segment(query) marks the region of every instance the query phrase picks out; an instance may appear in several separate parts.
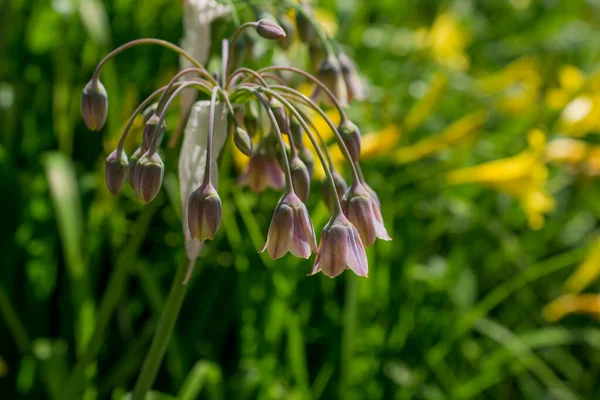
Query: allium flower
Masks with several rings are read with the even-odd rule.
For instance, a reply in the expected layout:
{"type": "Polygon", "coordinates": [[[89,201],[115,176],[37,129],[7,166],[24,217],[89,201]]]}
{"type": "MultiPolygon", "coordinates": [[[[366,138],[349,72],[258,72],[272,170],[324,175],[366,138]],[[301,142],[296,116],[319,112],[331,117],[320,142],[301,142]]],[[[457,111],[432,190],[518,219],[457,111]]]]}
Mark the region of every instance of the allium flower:
{"type": "Polygon", "coordinates": [[[111,194],[115,195],[119,193],[125,181],[128,168],[128,162],[127,157],[124,151],[121,151],[120,157],[117,157],[117,150],[114,150],[108,157],[106,163],[105,175],[107,186],[111,194]]]}
{"type": "Polygon", "coordinates": [[[210,182],[206,184],[203,184],[190,195],[190,199],[188,205],[188,221],[190,234],[202,241],[213,239],[220,225],[222,216],[222,204],[217,192],[210,182]]]}
{"type": "Polygon", "coordinates": [[[106,90],[102,83],[97,79],[91,79],[86,85],[82,92],[81,105],[81,114],[89,130],[96,131],[101,130],[107,119],[108,99],[106,90]]]}
{"type": "MultiPolygon", "coordinates": [[[[328,183],[327,179],[326,177],[322,183],[321,190],[321,194],[324,201],[331,213],[333,210],[333,194],[331,186],[328,183]]],[[[345,181],[341,175],[336,171],[332,173],[335,186],[338,198],[342,198],[348,187],[345,181]]]]}
{"type": "Polygon", "coordinates": [[[364,247],[357,230],[343,214],[339,214],[338,216],[329,221],[322,231],[319,252],[315,260],[314,266],[309,275],[317,274],[320,271],[327,276],[332,278],[338,276],[346,269],[350,269],[357,275],[366,277],[368,274],[368,263],[364,247]]]}
{"type": "Polygon", "coordinates": [[[150,155],[147,151],[138,161],[135,167],[134,174],[134,190],[139,200],[143,203],[148,203],[155,198],[162,185],[164,170],[164,165],[158,153],[150,155]]]}
{"type": "Polygon", "coordinates": [[[279,164],[276,159],[265,154],[263,154],[259,151],[252,156],[249,163],[240,176],[239,181],[240,184],[249,186],[252,191],[258,193],[263,191],[268,187],[275,189],[282,189],[285,185],[284,175],[279,164]]]}
{"type": "Polygon", "coordinates": [[[357,100],[361,101],[366,99],[367,95],[367,88],[359,75],[353,62],[345,53],[340,53],[338,57],[346,86],[348,97],[348,102],[352,102],[353,100],[357,100]]]}
{"type": "MultiPolygon", "coordinates": [[[[347,106],[347,92],[343,74],[339,62],[335,57],[331,56],[323,60],[319,66],[318,71],[318,77],[333,94],[342,106],[347,106]]],[[[321,87],[317,86],[314,91],[311,97],[317,102],[321,102],[330,106],[334,106],[334,105],[331,99],[321,87]]]]}
{"type": "Polygon", "coordinates": [[[356,227],[365,246],[370,246],[374,243],[376,238],[387,240],[391,240],[384,226],[382,217],[378,202],[368,191],[362,184],[359,183],[354,185],[347,191],[342,200],[342,206],[344,213],[348,218],[352,224],[356,227]]]}
{"type": "Polygon", "coordinates": [[[292,158],[290,165],[294,189],[301,201],[305,201],[308,199],[310,192],[310,175],[308,169],[301,159],[297,155],[292,158]]]}
{"type": "Polygon", "coordinates": [[[266,250],[271,258],[276,259],[283,257],[288,251],[297,257],[308,258],[312,252],[317,252],[317,245],[313,226],[308,211],[306,207],[294,192],[289,192],[281,198],[278,205],[275,210],[269,229],[267,240],[264,246],[260,251],[263,252],[266,250]]]}
{"type": "Polygon", "coordinates": [[[264,19],[259,20],[258,24],[256,29],[258,34],[262,37],[266,39],[273,40],[279,40],[285,38],[286,34],[282,27],[281,27],[274,22],[268,19],[262,18],[264,19]]]}

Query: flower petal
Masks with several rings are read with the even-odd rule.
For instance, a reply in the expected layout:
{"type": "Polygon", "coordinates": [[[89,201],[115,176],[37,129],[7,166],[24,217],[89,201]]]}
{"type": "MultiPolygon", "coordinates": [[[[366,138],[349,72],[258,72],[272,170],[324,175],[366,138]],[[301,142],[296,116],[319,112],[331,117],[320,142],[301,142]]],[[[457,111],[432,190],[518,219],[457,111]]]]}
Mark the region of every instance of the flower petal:
{"type": "Polygon", "coordinates": [[[354,226],[351,225],[347,227],[348,235],[348,247],[346,255],[346,262],[349,268],[356,274],[360,276],[368,276],[368,263],[364,247],[359,236],[358,232],[354,226]]]}

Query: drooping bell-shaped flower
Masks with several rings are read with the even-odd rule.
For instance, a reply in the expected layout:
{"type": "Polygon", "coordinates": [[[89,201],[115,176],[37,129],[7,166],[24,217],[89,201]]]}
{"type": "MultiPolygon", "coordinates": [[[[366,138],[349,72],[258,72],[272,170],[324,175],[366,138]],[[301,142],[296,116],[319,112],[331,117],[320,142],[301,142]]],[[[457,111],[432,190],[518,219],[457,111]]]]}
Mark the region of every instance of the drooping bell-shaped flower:
{"type": "Polygon", "coordinates": [[[367,95],[367,88],[357,71],[353,61],[346,54],[342,52],[338,56],[347,91],[348,98],[348,102],[355,100],[361,101],[366,99],[367,95]]]}
{"type": "Polygon", "coordinates": [[[143,203],[149,203],[155,198],[161,188],[164,172],[164,165],[160,157],[156,152],[151,155],[146,151],[138,161],[135,167],[134,174],[134,190],[139,200],[143,203]]]}
{"type": "Polygon", "coordinates": [[[361,150],[361,137],[359,128],[352,122],[347,119],[343,119],[339,126],[338,130],[342,138],[344,145],[346,146],[353,161],[357,161],[359,159],[361,150]]]}
{"type": "Polygon", "coordinates": [[[264,246],[260,251],[262,252],[266,250],[272,259],[277,259],[283,257],[289,250],[295,257],[308,258],[312,252],[317,252],[317,245],[313,226],[307,208],[293,191],[285,194],[280,200],[274,212],[269,229],[267,240],[264,246]]]}
{"type": "Polygon", "coordinates": [[[239,183],[243,185],[247,185],[253,192],[258,193],[263,191],[268,187],[275,189],[282,189],[285,184],[285,180],[283,172],[276,158],[259,151],[253,154],[248,165],[239,177],[239,183]]]}
{"type": "Polygon", "coordinates": [[[362,241],[365,246],[370,246],[374,243],[376,238],[387,240],[391,240],[383,224],[383,221],[379,207],[376,202],[367,190],[362,184],[358,183],[352,185],[348,191],[344,195],[341,202],[344,213],[350,221],[356,228],[360,235],[362,241]]]}
{"type": "Polygon", "coordinates": [[[95,131],[101,130],[107,119],[108,99],[106,90],[102,83],[97,79],[92,79],[87,83],[82,92],[81,103],[81,110],[82,116],[86,125],[90,130],[95,131]]]}
{"type": "Polygon", "coordinates": [[[115,195],[119,193],[126,179],[128,167],[128,160],[124,151],[122,150],[119,158],[116,148],[108,157],[106,161],[105,174],[106,184],[111,194],[115,195]]]}
{"type": "Polygon", "coordinates": [[[211,240],[213,239],[220,225],[222,216],[222,204],[217,192],[210,182],[200,186],[190,195],[190,199],[188,205],[188,224],[191,236],[198,238],[200,241],[211,240]]]}
{"type": "Polygon", "coordinates": [[[290,162],[290,168],[294,190],[301,201],[305,202],[308,198],[310,193],[310,175],[308,169],[302,160],[297,155],[292,158],[290,162]]]}
{"type": "MultiPolygon", "coordinates": [[[[317,76],[322,83],[329,89],[341,105],[345,106],[348,104],[346,86],[339,62],[335,57],[331,56],[324,59],[318,67],[317,76]]],[[[311,96],[314,101],[323,103],[333,108],[334,104],[330,97],[320,86],[316,86],[315,90],[311,96]]]]}
{"type": "Polygon", "coordinates": [[[341,274],[345,269],[349,269],[359,276],[368,276],[368,262],[363,244],[357,230],[341,212],[337,217],[331,219],[322,231],[319,249],[313,268],[309,275],[317,274],[320,271],[327,276],[332,278],[341,274]]]}

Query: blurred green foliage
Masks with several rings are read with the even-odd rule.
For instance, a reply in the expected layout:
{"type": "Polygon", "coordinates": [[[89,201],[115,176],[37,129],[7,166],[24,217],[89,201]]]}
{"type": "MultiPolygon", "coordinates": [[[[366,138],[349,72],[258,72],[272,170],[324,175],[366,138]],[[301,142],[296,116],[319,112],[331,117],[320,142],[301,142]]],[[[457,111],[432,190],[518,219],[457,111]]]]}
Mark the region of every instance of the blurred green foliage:
{"type": "MultiPolygon", "coordinates": [[[[572,315],[552,324],[543,319],[542,308],[562,293],[564,282],[586,255],[600,218],[600,187],[594,177],[552,164],[545,186],[556,204],[539,231],[528,228],[528,214],[512,196],[478,184],[451,186],[444,179],[448,171],[515,155],[527,148],[527,132],[541,127],[550,139],[565,136],[559,113],[546,105],[545,94],[559,86],[559,70],[569,64],[591,77],[600,63],[600,2],[594,0],[321,1],[316,7],[337,25],[337,37],[370,82],[370,98],[348,111],[364,132],[373,133],[375,158],[363,162],[367,179],[381,198],[384,217],[393,242],[378,242],[369,250],[370,276],[364,280],[348,273],[333,281],[325,276],[305,277],[312,263],[289,256],[274,262],[255,252],[263,243],[277,194],[271,191],[258,197],[236,186],[236,170],[227,148],[221,162],[220,194],[224,204],[223,229],[203,250],[172,339],[154,387],[156,398],[212,399],[341,399],[600,398],[600,328],[592,316],[572,315]],[[478,135],[403,163],[392,151],[436,136],[455,121],[483,109],[487,115],[478,135]],[[509,86],[508,109],[498,104],[505,92],[491,94],[479,82],[525,56],[535,60],[535,74],[509,86]],[[381,145],[377,133],[390,125],[399,129],[392,148],[381,145]],[[430,91],[436,75],[445,77],[435,94],[430,91]]],[[[139,37],[155,37],[178,43],[182,33],[182,4],[164,0],[135,1],[5,0],[0,2],[0,255],[0,398],[62,399],[78,360],[89,359],[91,365],[81,371],[85,399],[119,398],[132,388],[154,331],[183,249],[176,174],[176,152],[167,153],[166,185],[153,204],[143,208],[130,190],[113,199],[104,187],[103,162],[135,106],[178,70],[178,56],[147,45],[127,52],[108,64],[101,75],[110,97],[108,124],[100,134],[87,131],[79,113],[79,97],[97,62],[113,47],[139,37]]],[[[327,221],[326,208],[315,195],[307,202],[317,229],[327,221]]],[[[230,20],[213,24],[214,44],[234,30],[230,20]]],[[[599,126],[593,126],[583,140],[590,146],[598,143],[599,126]]],[[[167,123],[176,126],[175,111],[167,123]]],[[[597,282],[586,290],[598,292],[597,282]]]]}

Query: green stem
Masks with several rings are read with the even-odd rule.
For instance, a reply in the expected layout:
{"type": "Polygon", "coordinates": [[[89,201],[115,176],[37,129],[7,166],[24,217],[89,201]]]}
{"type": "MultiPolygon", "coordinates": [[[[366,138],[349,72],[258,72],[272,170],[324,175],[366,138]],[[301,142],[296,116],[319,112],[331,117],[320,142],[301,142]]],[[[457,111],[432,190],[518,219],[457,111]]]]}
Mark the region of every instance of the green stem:
{"type": "Polygon", "coordinates": [[[256,22],[247,22],[242,25],[235,31],[229,44],[227,59],[222,61],[226,62],[225,63],[226,68],[225,69],[225,76],[222,78],[225,83],[229,77],[229,73],[231,69],[231,60],[233,57],[233,52],[235,48],[235,43],[241,33],[246,29],[251,27],[256,28],[259,24],[256,22]]]}
{"type": "Polygon", "coordinates": [[[349,371],[352,364],[353,340],[355,335],[357,318],[357,288],[358,276],[346,274],[346,287],[344,304],[343,327],[341,343],[341,361],[340,384],[339,388],[340,392],[340,399],[348,398],[348,393],[350,389],[349,384],[349,371]]]}
{"type": "Polygon", "coordinates": [[[30,346],[30,342],[23,325],[20,320],[17,312],[11,303],[3,287],[0,287],[0,314],[3,318],[6,326],[13,336],[18,349],[21,353],[25,354],[29,352],[30,346]]]}
{"type": "Polygon", "coordinates": [[[153,338],[150,349],[145,359],[139,376],[136,382],[133,392],[132,400],[144,400],[147,392],[151,387],[155,379],[170,339],[181,308],[188,285],[184,285],[184,280],[188,267],[193,267],[195,261],[189,261],[184,251],[180,262],[164,309],[159,321],[157,330],[153,338]]]}
{"type": "Polygon", "coordinates": [[[156,111],[157,113],[161,112],[164,107],[166,101],[171,90],[173,86],[181,76],[191,73],[197,73],[204,77],[211,76],[206,70],[194,67],[191,68],[187,68],[180,71],[174,76],[168,84],[159,101],[156,111]]]}
{"type": "MultiPolygon", "coordinates": [[[[191,62],[195,66],[201,69],[205,70],[204,66],[199,62],[189,53],[183,49],[167,41],[159,39],[149,38],[144,38],[131,41],[120,46],[112,51],[101,60],[96,69],[92,77],[92,80],[97,81],[103,65],[113,57],[126,50],[132,47],[139,45],[153,44],[165,47],[174,51],[191,62]]],[[[209,80],[216,85],[218,84],[214,78],[209,75],[209,80]]]]}

